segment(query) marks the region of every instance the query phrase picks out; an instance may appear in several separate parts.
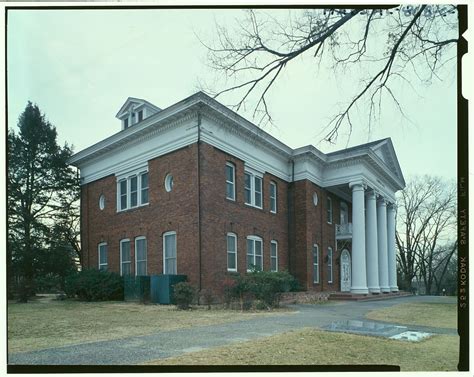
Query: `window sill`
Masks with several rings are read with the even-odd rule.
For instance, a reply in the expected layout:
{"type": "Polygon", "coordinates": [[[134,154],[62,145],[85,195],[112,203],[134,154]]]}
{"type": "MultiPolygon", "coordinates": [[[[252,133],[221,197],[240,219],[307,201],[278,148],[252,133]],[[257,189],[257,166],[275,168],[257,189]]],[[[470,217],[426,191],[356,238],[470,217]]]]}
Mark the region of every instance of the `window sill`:
{"type": "Polygon", "coordinates": [[[263,207],[259,207],[252,204],[246,203],[245,204],[246,206],[251,208],[260,209],[258,210],[263,210],[263,207]]]}
{"type": "Polygon", "coordinates": [[[125,209],[121,210],[117,210],[116,214],[117,213],[124,213],[128,212],[142,208],[149,206],[149,203],[145,203],[147,204],[142,204],[138,206],[125,209]]]}

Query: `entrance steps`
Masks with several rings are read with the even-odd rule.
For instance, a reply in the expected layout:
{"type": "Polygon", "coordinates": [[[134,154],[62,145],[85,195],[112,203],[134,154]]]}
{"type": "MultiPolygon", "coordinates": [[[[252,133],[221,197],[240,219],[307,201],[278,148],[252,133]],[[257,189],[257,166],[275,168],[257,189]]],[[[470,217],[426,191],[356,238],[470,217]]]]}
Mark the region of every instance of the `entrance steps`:
{"type": "Polygon", "coordinates": [[[411,296],[412,294],[408,292],[402,291],[397,292],[383,293],[374,294],[376,293],[362,294],[355,294],[348,292],[341,292],[331,293],[329,296],[329,300],[362,301],[380,300],[393,298],[398,297],[411,296]]]}

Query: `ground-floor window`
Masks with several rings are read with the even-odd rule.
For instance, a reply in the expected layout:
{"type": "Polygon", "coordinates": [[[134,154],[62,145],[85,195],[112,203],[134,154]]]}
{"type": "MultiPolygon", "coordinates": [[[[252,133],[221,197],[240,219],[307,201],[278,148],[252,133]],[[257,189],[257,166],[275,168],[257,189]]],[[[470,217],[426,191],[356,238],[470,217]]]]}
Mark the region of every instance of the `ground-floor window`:
{"type": "Polygon", "coordinates": [[[107,270],[108,266],[107,255],[107,243],[100,243],[98,246],[98,266],[99,270],[107,270]]]}
{"type": "Polygon", "coordinates": [[[261,238],[256,236],[247,236],[247,271],[251,271],[254,268],[261,271],[263,270],[263,243],[261,238]]]}
{"type": "Polygon", "coordinates": [[[230,271],[237,271],[237,237],[236,235],[232,233],[228,233],[227,236],[227,270],[230,271]]]}
{"type": "Polygon", "coordinates": [[[332,283],[333,281],[333,249],[330,247],[328,247],[328,283],[332,283]]]}
{"type": "Polygon", "coordinates": [[[147,244],[146,237],[139,237],[135,238],[135,248],[136,272],[136,276],[145,276],[147,273],[147,244]]]}
{"type": "Polygon", "coordinates": [[[278,271],[278,245],[277,241],[273,240],[272,240],[270,245],[271,247],[270,253],[271,265],[271,271],[275,271],[274,272],[278,271]]]}
{"type": "Polygon", "coordinates": [[[313,257],[313,282],[315,283],[319,283],[319,250],[317,245],[315,244],[314,243],[312,251],[313,257]]]}
{"type": "Polygon", "coordinates": [[[163,274],[177,274],[177,257],[176,236],[176,232],[168,232],[163,235],[163,274]]]}
{"type": "Polygon", "coordinates": [[[120,241],[120,273],[122,276],[131,274],[131,265],[130,244],[130,240],[128,239],[124,239],[120,241]]]}

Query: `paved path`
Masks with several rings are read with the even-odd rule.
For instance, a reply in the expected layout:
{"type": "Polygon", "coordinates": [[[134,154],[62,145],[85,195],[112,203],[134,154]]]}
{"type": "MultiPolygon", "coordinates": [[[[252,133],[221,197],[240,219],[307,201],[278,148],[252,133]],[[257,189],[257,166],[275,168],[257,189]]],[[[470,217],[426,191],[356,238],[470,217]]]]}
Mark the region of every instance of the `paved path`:
{"type": "MultiPolygon", "coordinates": [[[[404,302],[455,302],[452,298],[442,297],[434,297],[410,296],[378,301],[360,302],[336,302],[323,305],[291,305],[297,312],[270,316],[217,325],[202,326],[116,340],[95,342],[47,349],[36,351],[9,354],[9,364],[30,365],[129,365],[138,364],[155,359],[179,355],[185,353],[228,344],[265,337],[292,330],[305,327],[321,328],[335,321],[346,320],[362,320],[368,311],[395,305],[404,302]]],[[[409,330],[414,330],[455,335],[457,331],[453,329],[442,329],[419,326],[408,326],[409,330]]]]}

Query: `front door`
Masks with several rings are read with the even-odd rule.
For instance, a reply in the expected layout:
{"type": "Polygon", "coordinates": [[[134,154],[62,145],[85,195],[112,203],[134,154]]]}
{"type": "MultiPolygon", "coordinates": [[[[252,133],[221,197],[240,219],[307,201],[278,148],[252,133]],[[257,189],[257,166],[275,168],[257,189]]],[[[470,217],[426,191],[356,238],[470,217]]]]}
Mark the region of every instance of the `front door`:
{"type": "Polygon", "coordinates": [[[341,263],[340,262],[341,270],[341,292],[350,292],[351,284],[351,260],[349,252],[346,249],[342,251],[340,259],[341,263]]]}

